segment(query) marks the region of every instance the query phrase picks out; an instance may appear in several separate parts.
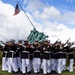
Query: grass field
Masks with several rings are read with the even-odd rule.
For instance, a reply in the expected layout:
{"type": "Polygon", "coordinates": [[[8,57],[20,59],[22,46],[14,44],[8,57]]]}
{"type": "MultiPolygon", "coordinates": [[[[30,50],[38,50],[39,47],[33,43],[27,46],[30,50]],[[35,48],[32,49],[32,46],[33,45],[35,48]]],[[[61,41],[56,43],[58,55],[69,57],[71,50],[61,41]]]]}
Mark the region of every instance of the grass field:
{"type": "MultiPolygon", "coordinates": [[[[8,73],[9,72],[4,72],[1,70],[1,66],[2,60],[1,62],[2,58],[2,53],[0,51],[0,75],[13,75],[8,73]]],[[[75,65],[74,67],[74,71],[73,72],[63,71],[62,74],[59,75],[75,75],[75,65]]],[[[17,75],[18,75],[18,74],[17,73],[17,75]]],[[[53,75],[53,74],[52,73],[52,75],[53,75]]]]}
{"type": "MultiPolygon", "coordinates": [[[[74,68],[74,72],[63,71],[62,74],[59,75],[75,75],[75,66],[74,68]]],[[[1,64],[0,67],[0,75],[13,75],[11,74],[10,74],[6,72],[2,72],[1,69],[1,64]]],[[[17,73],[17,75],[18,75],[18,74],[17,73]]],[[[29,75],[30,75],[30,74],[29,73],[29,75]]]]}
{"type": "Polygon", "coordinates": [[[75,65],[74,67],[74,71],[72,72],[64,71],[59,75],[75,75],[75,65]]]}

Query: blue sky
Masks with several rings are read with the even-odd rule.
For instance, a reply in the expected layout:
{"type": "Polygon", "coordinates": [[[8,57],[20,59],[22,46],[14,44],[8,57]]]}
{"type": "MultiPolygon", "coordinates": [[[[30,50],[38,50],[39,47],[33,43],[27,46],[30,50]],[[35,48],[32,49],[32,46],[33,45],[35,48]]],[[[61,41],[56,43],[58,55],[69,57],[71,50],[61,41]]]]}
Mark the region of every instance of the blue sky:
{"type": "MultiPolygon", "coordinates": [[[[71,11],[75,11],[75,0],[40,0],[40,2],[46,3],[59,9],[61,8],[70,10],[71,11]]],[[[5,3],[8,3],[13,5],[14,7],[16,3],[16,1],[20,1],[19,2],[25,6],[24,4],[23,4],[24,0],[1,0],[5,3]]],[[[26,0],[26,1],[27,1],[28,0],[26,0]]],[[[29,0],[29,1],[30,1],[31,0],[29,0]]]]}
{"type": "MultiPolygon", "coordinates": [[[[0,0],[1,9],[0,10],[0,17],[1,15],[0,20],[1,23],[0,28],[1,26],[0,30],[2,29],[9,34],[14,38],[23,38],[26,36],[22,36],[25,34],[21,32],[26,32],[26,35],[27,37],[29,32],[32,28],[29,21],[28,20],[22,11],[17,16],[13,17],[11,16],[14,12],[14,11],[17,1],[19,1],[19,2],[23,8],[26,12],[32,22],[37,29],[37,30],[41,31],[50,36],[50,39],[54,40],[55,39],[59,38],[59,37],[63,40],[65,41],[67,38],[71,36],[71,38],[72,36],[74,41],[75,36],[71,34],[74,34],[75,32],[75,0],[0,0]],[[28,27],[29,29],[29,31],[25,29],[28,27]],[[65,37],[67,34],[67,37],[63,39],[64,35],[65,37]],[[14,32],[14,34],[13,35],[10,33],[14,32]],[[21,28],[22,28],[22,30],[18,29],[21,28]],[[17,35],[17,34],[18,31],[18,34],[21,34],[19,35],[17,35]],[[9,15],[8,13],[9,11],[9,15]],[[16,28],[15,26],[16,24],[16,28]],[[4,9],[6,10],[3,10],[4,9]],[[24,24],[26,25],[23,25],[24,24]]],[[[1,39],[2,37],[3,39],[5,35],[3,35],[4,34],[3,32],[1,33],[2,35],[1,39]]],[[[9,38],[11,38],[10,36],[9,38]]],[[[21,11],[21,8],[20,9],[21,11]]]]}
{"type": "MultiPolygon", "coordinates": [[[[57,9],[63,14],[65,11],[71,11],[71,12],[75,12],[75,5],[74,4],[75,4],[75,0],[2,0],[5,3],[13,5],[15,8],[17,1],[19,1],[19,2],[22,5],[22,7],[26,8],[28,6],[28,3],[29,1],[33,1],[34,2],[34,1],[38,1],[41,2],[42,4],[45,4],[46,6],[53,6],[57,9]],[[25,4],[24,1],[25,1],[25,4]]],[[[68,26],[68,27],[73,28],[74,27],[74,25],[71,26],[71,25],[65,25],[68,26]]],[[[40,8],[36,10],[39,10],[40,11],[43,10],[43,8],[40,8]],[[40,10],[39,9],[40,9],[40,10]]],[[[25,11],[26,11],[31,14],[31,12],[28,10],[25,9],[25,11]]],[[[34,9],[34,8],[31,8],[34,9]]]]}

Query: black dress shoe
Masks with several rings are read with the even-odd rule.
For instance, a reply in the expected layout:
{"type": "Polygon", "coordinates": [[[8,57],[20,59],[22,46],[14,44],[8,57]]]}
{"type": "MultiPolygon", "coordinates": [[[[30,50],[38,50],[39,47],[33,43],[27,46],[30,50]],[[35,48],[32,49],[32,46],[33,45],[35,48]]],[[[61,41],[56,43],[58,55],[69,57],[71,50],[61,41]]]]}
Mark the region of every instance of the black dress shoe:
{"type": "Polygon", "coordinates": [[[19,73],[22,74],[21,70],[19,73]]]}
{"type": "Polygon", "coordinates": [[[22,75],[25,75],[25,73],[22,73],[22,75]]]}
{"type": "Polygon", "coordinates": [[[18,68],[18,71],[20,71],[20,68],[18,68]]]}
{"type": "Polygon", "coordinates": [[[43,71],[43,69],[40,69],[40,71],[43,71]]]}
{"type": "Polygon", "coordinates": [[[30,72],[26,72],[29,74],[31,74],[31,71],[28,71],[30,72]]]}
{"type": "Polygon", "coordinates": [[[66,71],[69,71],[67,68],[66,71]]]}
{"type": "Polygon", "coordinates": [[[52,72],[48,73],[48,74],[52,74],[50,73],[52,72]]]}
{"type": "Polygon", "coordinates": [[[38,74],[40,73],[39,71],[38,74]]]}
{"type": "Polygon", "coordinates": [[[15,74],[19,73],[18,70],[17,72],[13,72],[13,74],[15,74]]]}
{"type": "Polygon", "coordinates": [[[39,72],[35,73],[33,74],[39,74],[37,73],[39,72]]]}

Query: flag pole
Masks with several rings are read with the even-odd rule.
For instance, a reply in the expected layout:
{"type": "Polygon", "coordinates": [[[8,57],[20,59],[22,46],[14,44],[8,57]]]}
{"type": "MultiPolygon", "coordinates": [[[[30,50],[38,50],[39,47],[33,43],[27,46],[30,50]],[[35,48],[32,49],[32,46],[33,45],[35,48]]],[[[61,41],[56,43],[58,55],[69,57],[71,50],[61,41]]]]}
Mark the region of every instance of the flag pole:
{"type": "Polygon", "coordinates": [[[28,16],[25,11],[22,7],[18,1],[17,2],[23,11],[26,17],[27,17],[34,29],[36,29],[28,16]]]}

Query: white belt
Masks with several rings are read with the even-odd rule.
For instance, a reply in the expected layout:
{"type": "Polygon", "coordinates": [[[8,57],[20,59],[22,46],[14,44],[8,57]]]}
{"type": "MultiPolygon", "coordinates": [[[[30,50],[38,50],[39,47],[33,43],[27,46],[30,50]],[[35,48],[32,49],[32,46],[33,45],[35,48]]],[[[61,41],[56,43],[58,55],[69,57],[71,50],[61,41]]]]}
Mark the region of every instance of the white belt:
{"type": "Polygon", "coordinates": [[[9,51],[13,53],[15,51],[9,51]]]}
{"type": "Polygon", "coordinates": [[[14,53],[16,52],[10,50],[9,52],[14,53]]]}
{"type": "Polygon", "coordinates": [[[73,54],[73,52],[69,52],[71,53],[67,53],[69,54],[73,54]]]}
{"type": "Polygon", "coordinates": [[[30,53],[27,51],[21,51],[23,52],[30,53]]]}
{"type": "Polygon", "coordinates": [[[47,51],[46,51],[43,53],[51,53],[47,51]]]}
{"type": "Polygon", "coordinates": [[[41,52],[37,50],[35,51],[33,52],[41,52]]]}
{"type": "Polygon", "coordinates": [[[58,52],[54,54],[62,53],[64,52],[58,52]]]}
{"type": "Polygon", "coordinates": [[[9,53],[6,51],[4,51],[4,53],[9,53]]]}

